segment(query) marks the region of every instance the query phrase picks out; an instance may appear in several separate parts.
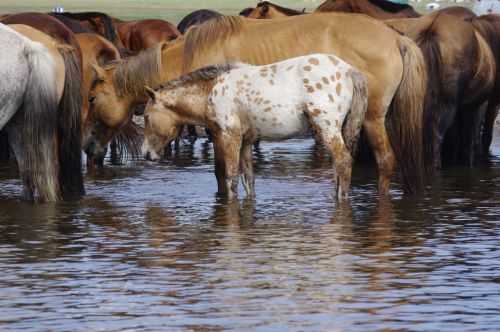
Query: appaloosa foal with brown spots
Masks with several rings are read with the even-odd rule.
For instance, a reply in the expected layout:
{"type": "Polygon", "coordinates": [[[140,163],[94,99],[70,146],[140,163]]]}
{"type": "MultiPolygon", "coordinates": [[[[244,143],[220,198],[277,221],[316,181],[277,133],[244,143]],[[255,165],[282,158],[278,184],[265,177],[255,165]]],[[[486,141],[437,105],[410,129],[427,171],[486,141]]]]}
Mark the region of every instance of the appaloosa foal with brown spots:
{"type": "Polygon", "coordinates": [[[338,199],[346,198],[350,187],[352,159],[350,152],[354,150],[367,107],[367,90],[365,77],[357,70],[333,55],[312,54],[265,66],[254,66],[240,63],[206,67],[164,85],[157,91],[148,89],[151,99],[147,105],[145,113],[145,137],[143,151],[147,159],[157,160],[165,144],[176,137],[180,125],[189,124],[208,127],[213,132],[216,166],[216,174],[219,192],[231,198],[237,193],[238,176],[241,171],[246,194],[254,195],[254,178],[252,164],[252,144],[257,140],[282,140],[305,134],[312,128],[332,153],[336,172],[337,187],[336,194],[338,199]]]}

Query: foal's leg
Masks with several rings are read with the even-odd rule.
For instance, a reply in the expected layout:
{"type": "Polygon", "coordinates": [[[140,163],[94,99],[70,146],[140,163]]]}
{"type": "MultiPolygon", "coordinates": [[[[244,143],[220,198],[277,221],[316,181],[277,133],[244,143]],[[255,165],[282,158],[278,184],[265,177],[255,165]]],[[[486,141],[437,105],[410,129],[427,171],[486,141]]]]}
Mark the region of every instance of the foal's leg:
{"type": "Polygon", "coordinates": [[[241,135],[238,133],[217,133],[214,138],[214,143],[216,176],[218,184],[218,192],[225,195],[230,199],[234,198],[237,194],[238,179],[239,171],[239,163],[241,144],[241,135]]]}
{"type": "MultiPolygon", "coordinates": [[[[350,152],[345,144],[342,135],[342,131],[341,124],[339,120],[343,118],[340,114],[332,115],[333,110],[325,112],[316,113],[316,114],[306,111],[309,116],[309,120],[316,133],[316,139],[322,140],[324,145],[328,148],[333,158],[335,172],[336,188],[336,196],[337,200],[347,199],[351,182],[352,166],[352,158],[350,152]]],[[[347,113],[346,109],[343,114],[347,113]]]]}
{"type": "Polygon", "coordinates": [[[255,184],[254,176],[252,156],[252,145],[244,142],[241,147],[240,164],[240,168],[242,176],[242,182],[246,192],[248,196],[254,197],[255,195],[254,182],[255,184]]]}

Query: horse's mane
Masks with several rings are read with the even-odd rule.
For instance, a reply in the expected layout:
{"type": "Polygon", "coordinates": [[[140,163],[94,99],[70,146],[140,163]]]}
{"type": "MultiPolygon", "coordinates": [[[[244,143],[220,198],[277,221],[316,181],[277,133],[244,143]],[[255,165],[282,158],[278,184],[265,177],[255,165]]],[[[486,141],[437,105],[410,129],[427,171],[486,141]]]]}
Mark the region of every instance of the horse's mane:
{"type": "Polygon", "coordinates": [[[161,63],[161,50],[165,44],[161,43],[138,54],[138,55],[112,62],[103,68],[106,69],[115,68],[115,71],[113,77],[115,88],[118,96],[122,97],[129,94],[136,96],[143,94],[146,86],[155,86],[160,83],[161,63]]]}
{"type": "Polygon", "coordinates": [[[190,83],[205,82],[210,81],[231,70],[238,67],[241,64],[233,62],[234,63],[228,63],[216,65],[212,65],[201,68],[189,73],[182,76],[178,78],[167,82],[159,86],[159,90],[170,89],[183,86],[190,83]]]}
{"type": "Polygon", "coordinates": [[[77,33],[87,33],[94,32],[89,29],[81,25],[79,20],[76,20],[69,17],[63,15],[63,13],[49,13],[49,15],[57,19],[72,31],[72,32],[77,33]]]}
{"type": "Polygon", "coordinates": [[[412,9],[414,8],[407,4],[400,4],[385,0],[368,0],[370,3],[384,10],[385,11],[393,13],[397,13],[401,11],[409,9],[414,10],[412,9]]]}
{"type": "Polygon", "coordinates": [[[204,50],[221,45],[231,37],[240,32],[242,27],[244,18],[237,16],[222,16],[208,21],[201,25],[189,29],[185,37],[184,52],[184,71],[188,71],[193,63],[194,59],[197,54],[203,54],[204,50]]]}
{"type": "Polygon", "coordinates": [[[112,18],[108,15],[104,13],[100,12],[81,12],[75,13],[70,12],[66,12],[58,14],[64,16],[78,20],[89,20],[94,27],[98,27],[94,20],[95,18],[99,18],[104,22],[105,33],[104,37],[112,42],[114,42],[118,37],[116,30],[113,24],[112,18]]]}
{"type": "Polygon", "coordinates": [[[213,10],[205,9],[201,9],[193,12],[189,14],[182,19],[177,26],[177,28],[183,35],[189,27],[202,23],[214,18],[222,16],[223,15],[213,10]]]}
{"type": "Polygon", "coordinates": [[[266,5],[274,8],[286,15],[289,16],[293,16],[300,15],[304,14],[304,12],[293,9],[280,6],[276,4],[272,3],[268,1],[262,1],[257,4],[257,8],[261,7],[266,6],[266,5]]]}

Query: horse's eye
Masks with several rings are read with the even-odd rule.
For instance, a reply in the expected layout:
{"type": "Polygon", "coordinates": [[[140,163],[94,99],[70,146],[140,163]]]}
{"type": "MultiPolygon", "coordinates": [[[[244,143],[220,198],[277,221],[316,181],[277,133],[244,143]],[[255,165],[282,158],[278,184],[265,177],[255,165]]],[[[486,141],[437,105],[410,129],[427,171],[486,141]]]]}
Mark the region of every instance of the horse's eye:
{"type": "Polygon", "coordinates": [[[94,96],[90,96],[88,99],[89,102],[92,103],[95,101],[96,97],[94,96]]]}

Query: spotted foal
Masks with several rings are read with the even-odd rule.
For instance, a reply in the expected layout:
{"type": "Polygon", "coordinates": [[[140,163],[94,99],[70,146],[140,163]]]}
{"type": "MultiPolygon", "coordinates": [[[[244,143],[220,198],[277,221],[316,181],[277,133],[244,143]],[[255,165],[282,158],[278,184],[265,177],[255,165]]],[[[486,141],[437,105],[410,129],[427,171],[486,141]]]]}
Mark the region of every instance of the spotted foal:
{"type": "Polygon", "coordinates": [[[252,163],[252,144],[258,140],[282,140],[306,134],[312,129],[332,154],[336,178],[336,198],[342,199],[347,197],[351,179],[352,157],[367,107],[367,83],[363,74],[336,56],[324,54],[313,54],[263,66],[254,66],[240,63],[206,67],[169,82],[156,91],[148,89],[150,97],[145,113],[145,138],[142,151],[148,159],[156,160],[165,144],[174,138],[180,126],[186,124],[202,125],[209,128],[214,135],[215,169],[219,192],[231,198],[237,194],[238,178],[241,172],[244,187],[248,195],[254,195],[254,177],[252,163]]]}

